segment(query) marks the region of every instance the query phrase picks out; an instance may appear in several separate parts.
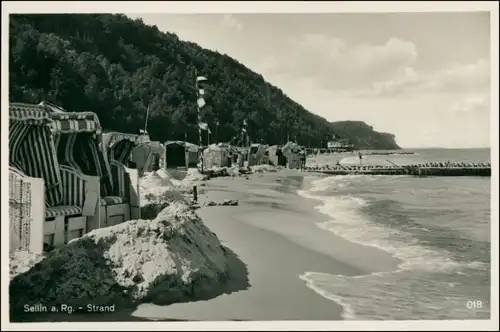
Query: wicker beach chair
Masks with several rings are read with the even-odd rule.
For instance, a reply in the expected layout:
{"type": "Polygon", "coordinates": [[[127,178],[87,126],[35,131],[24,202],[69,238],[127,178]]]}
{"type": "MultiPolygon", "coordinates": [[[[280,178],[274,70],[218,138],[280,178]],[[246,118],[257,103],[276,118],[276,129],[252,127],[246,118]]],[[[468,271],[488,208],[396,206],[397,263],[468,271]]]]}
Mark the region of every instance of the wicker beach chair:
{"type": "MultiPolygon", "coordinates": [[[[109,165],[111,172],[113,186],[114,199],[119,198],[119,202],[104,198],[101,201],[101,211],[106,215],[108,220],[119,218],[120,214],[124,217],[123,221],[131,219],[140,219],[139,175],[139,171],[135,166],[130,164],[131,154],[132,150],[140,143],[140,135],[115,132],[108,132],[103,134],[101,145],[101,149],[109,165]],[[127,212],[127,210],[117,209],[117,204],[127,205],[128,214],[121,214],[121,212],[127,212]]],[[[112,221],[113,224],[120,221],[112,221]]]]}
{"type": "Polygon", "coordinates": [[[92,210],[93,189],[99,182],[99,178],[84,175],[76,169],[59,164],[54,141],[55,128],[49,114],[43,106],[19,103],[10,103],[9,108],[9,167],[10,200],[19,203],[20,207],[11,211],[11,224],[16,224],[11,228],[20,229],[19,234],[10,235],[20,237],[18,249],[22,249],[37,252],[43,251],[44,242],[51,246],[59,246],[63,245],[72,239],[81,236],[87,232],[87,219],[95,216],[92,210]]]}
{"type": "Polygon", "coordinates": [[[57,130],[57,134],[55,139],[59,163],[76,169],[82,174],[97,177],[99,182],[94,191],[98,201],[95,207],[95,217],[88,221],[87,230],[110,226],[138,217],[136,211],[131,206],[138,206],[138,181],[136,172],[128,173],[126,168],[121,164],[112,166],[108,159],[107,150],[102,148],[102,129],[97,115],[92,112],[69,112],[52,107],[50,116],[57,130]],[[132,187],[132,183],[137,183],[137,188],[132,187]]]}

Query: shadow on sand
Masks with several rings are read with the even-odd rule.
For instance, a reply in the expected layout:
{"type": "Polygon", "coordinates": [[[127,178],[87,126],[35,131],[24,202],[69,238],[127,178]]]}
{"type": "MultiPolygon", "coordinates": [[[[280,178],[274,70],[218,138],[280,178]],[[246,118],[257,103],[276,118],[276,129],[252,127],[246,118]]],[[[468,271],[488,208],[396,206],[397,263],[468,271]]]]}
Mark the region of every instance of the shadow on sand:
{"type": "MultiPolygon", "coordinates": [[[[169,292],[169,279],[163,286],[161,282],[153,287],[148,295],[138,303],[132,303],[127,299],[121,298],[106,302],[110,305],[115,304],[115,312],[91,313],[86,310],[87,304],[96,304],[95,299],[87,299],[67,302],[74,308],[80,308],[72,313],[64,312],[50,312],[28,313],[23,310],[24,305],[33,306],[38,303],[27,303],[23,304],[19,300],[11,299],[10,321],[27,323],[34,322],[95,322],[146,321],[186,321],[188,320],[143,318],[132,315],[140,303],[150,303],[158,305],[164,305],[209,300],[224,294],[228,294],[248,289],[250,286],[246,264],[233,252],[229,248],[222,246],[227,259],[228,274],[220,275],[218,280],[204,279],[194,281],[189,291],[182,291],[169,292]],[[13,310],[12,303],[16,304],[17,310],[13,310]]],[[[24,291],[22,287],[26,286],[25,282],[21,282],[16,279],[30,272],[29,271],[11,280],[10,289],[10,294],[17,294],[24,291]]],[[[36,280],[45,284],[50,288],[57,284],[57,280],[62,277],[49,273],[47,280],[36,280]],[[50,280],[52,275],[55,280],[50,280]]],[[[42,261],[34,267],[35,273],[40,270],[42,261]]],[[[96,262],[102,267],[103,262],[96,262]]],[[[53,271],[57,274],[60,271],[53,271]]],[[[49,266],[53,264],[48,262],[49,266]]]]}

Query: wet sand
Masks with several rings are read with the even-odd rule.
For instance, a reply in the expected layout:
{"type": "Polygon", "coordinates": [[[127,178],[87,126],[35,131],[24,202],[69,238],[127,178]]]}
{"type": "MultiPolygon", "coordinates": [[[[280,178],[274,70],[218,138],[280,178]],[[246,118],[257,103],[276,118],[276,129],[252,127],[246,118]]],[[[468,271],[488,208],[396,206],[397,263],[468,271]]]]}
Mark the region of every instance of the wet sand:
{"type": "Polygon", "coordinates": [[[392,257],[380,251],[349,242],[317,227],[314,223],[324,221],[327,217],[312,209],[318,202],[302,198],[295,193],[302,185],[304,173],[286,170],[278,173],[255,174],[247,178],[221,178],[208,181],[205,187],[200,187],[200,201],[232,199],[239,199],[239,206],[203,207],[197,211],[209,228],[216,233],[222,244],[230,248],[248,266],[250,287],[246,290],[204,301],[161,306],[142,304],[131,314],[138,318],[200,320],[212,321],[233,320],[341,320],[342,308],[338,304],[319,295],[306,286],[299,276],[308,271],[322,272],[332,274],[355,275],[370,272],[392,270],[397,263],[392,257]]]}

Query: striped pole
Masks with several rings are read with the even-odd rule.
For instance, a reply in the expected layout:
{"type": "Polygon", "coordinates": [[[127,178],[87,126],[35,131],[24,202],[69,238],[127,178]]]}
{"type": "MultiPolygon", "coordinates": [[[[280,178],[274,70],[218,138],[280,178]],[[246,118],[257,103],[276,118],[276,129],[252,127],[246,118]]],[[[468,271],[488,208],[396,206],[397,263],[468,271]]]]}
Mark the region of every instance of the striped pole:
{"type": "Polygon", "coordinates": [[[243,131],[244,137],[243,135],[243,140],[242,144],[244,144],[247,148],[249,145],[249,136],[247,130],[247,121],[248,120],[244,119],[243,124],[243,131]]]}
{"type": "Polygon", "coordinates": [[[204,82],[207,81],[207,78],[203,76],[198,76],[196,69],[194,67],[195,77],[195,82],[197,94],[197,115],[198,137],[198,147],[199,145],[198,154],[198,160],[201,161],[201,169],[203,172],[202,148],[201,150],[202,144],[202,130],[208,130],[207,124],[202,122],[201,108],[205,105],[205,101],[203,97],[205,93],[202,85],[200,88],[200,82],[204,82]]]}
{"type": "MultiPolygon", "coordinates": [[[[201,119],[201,114],[199,104],[197,101],[197,115],[198,135],[198,144],[201,149],[202,142],[202,138],[201,119]]],[[[196,68],[194,69],[195,73],[195,78],[196,92],[197,100],[198,100],[200,96],[199,89],[197,72],[196,68]]]]}

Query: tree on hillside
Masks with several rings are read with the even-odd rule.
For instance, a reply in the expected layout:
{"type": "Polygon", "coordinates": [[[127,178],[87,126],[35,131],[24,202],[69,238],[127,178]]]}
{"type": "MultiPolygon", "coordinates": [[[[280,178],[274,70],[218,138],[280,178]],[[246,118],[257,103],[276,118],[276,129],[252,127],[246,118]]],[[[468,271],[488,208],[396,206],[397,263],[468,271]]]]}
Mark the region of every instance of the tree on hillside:
{"type": "MultiPolygon", "coordinates": [[[[182,140],[186,133],[189,140],[195,142],[197,137],[196,116],[196,92],[194,82],[194,68],[209,78],[210,82],[206,89],[206,106],[204,110],[209,125],[214,126],[215,121],[219,120],[218,136],[220,141],[227,141],[240,132],[243,119],[247,119],[250,137],[273,144],[278,144],[286,140],[287,135],[297,138],[300,144],[317,146],[332,134],[332,125],[322,118],[309,112],[286,96],[282,91],[266,82],[262,76],[251,71],[242,64],[226,55],[204,49],[196,44],[179,40],[175,34],[161,32],[154,26],[147,26],[140,20],[132,20],[123,15],[97,14],[18,14],[10,16],[10,101],[37,103],[43,100],[58,104],[71,111],[92,111],[98,114],[105,129],[136,133],[144,126],[146,111],[149,105],[150,115],[148,130],[153,141],[182,140]]],[[[382,145],[391,143],[389,137],[383,136],[382,145]]]]}

